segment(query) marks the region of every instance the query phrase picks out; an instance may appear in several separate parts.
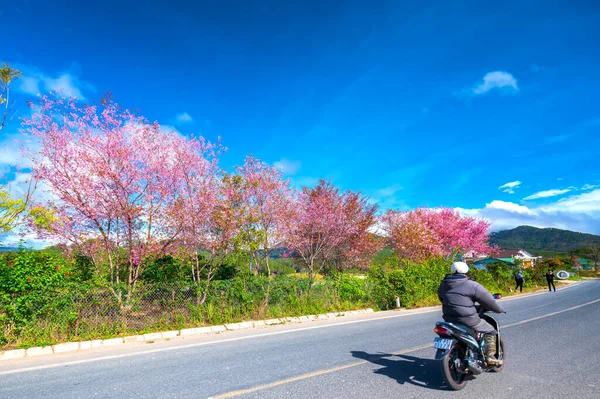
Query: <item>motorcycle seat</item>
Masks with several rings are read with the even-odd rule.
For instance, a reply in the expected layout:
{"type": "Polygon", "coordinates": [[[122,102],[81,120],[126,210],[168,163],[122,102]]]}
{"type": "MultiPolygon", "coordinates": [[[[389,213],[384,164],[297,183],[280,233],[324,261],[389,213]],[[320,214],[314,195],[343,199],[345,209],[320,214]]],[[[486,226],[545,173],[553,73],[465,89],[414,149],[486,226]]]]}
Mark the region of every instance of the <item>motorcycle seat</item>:
{"type": "Polygon", "coordinates": [[[436,324],[443,326],[447,326],[452,329],[457,330],[472,336],[476,338],[476,331],[469,327],[463,324],[457,323],[443,322],[439,322],[436,324]]]}

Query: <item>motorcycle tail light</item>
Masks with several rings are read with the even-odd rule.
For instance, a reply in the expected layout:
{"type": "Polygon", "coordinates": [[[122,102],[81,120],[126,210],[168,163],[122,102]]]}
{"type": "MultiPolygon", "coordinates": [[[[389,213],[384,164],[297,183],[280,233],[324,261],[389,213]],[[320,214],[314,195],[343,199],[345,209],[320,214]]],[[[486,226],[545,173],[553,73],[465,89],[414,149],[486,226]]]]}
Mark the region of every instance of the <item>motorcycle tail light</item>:
{"type": "Polygon", "coordinates": [[[444,335],[448,336],[452,334],[452,332],[444,327],[440,326],[436,326],[434,329],[434,332],[440,335],[444,335]]]}

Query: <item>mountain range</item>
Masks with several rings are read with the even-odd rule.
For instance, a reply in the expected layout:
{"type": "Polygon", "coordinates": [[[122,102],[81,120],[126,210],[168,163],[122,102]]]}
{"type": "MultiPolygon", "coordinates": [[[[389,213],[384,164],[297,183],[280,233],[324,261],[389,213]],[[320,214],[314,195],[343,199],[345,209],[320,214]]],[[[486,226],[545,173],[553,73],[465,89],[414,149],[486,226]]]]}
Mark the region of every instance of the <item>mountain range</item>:
{"type": "Polygon", "coordinates": [[[497,232],[490,235],[490,244],[495,244],[504,249],[523,249],[529,251],[540,251],[569,252],[577,249],[589,247],[600,244],[600,236],[589,234],[576,232],[554,228],[537,228],[529,226],[520,226],[514,229],[497,232]]]}

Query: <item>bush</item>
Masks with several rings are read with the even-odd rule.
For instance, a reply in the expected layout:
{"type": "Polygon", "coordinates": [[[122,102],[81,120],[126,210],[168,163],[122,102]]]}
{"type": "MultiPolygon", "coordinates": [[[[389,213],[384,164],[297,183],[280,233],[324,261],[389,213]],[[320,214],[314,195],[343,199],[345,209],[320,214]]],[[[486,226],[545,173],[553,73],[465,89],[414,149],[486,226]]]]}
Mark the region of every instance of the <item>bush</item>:
{"type": "Polygon", "coordinates": [[[425,305],[438,303],[437,292],[440,282],[448,272],[450,268],[450,262],[442,258],[433,258],[421,264],[408,263],[402,268],[389,268],[389,264],[372,267],[368,274],[372,284],[370,291],[372,301],[381,309],[391,309],[395,307],[395,298],[399,297],[401,306],[409,308],[419,305],[425,305]]]}
{"type": "Polygon", "coordinates": [[[341,274],[332,279],[332,283],[339,299],[342,301],[355,302],[361,302],[365,301],[367,296],[366,289],[366,284],[365,280],[355,276],[345,274],[341,274]]]}
{"type": "MultiPolygon", "coordinates": [[[[318,276],[309,293],[309,279],[304,275],[294,272],[292,260],[272,261],[273,276],[269,278],[263,274],[252,275],[245,259],[230,258],[217,272],[213,281],[191,281],[186,267],[177,258],[165,257],[149,265],[134,291],[128,292],[126,287],[111,285],[95,276],[88,259],[75,256],[71,262],[57,250],[23,251],[0,254],[0,347],[9,348],[45,345],[72,340],[93,339],[137,334],[159,329],[176,329],[209,324],[220,324],[247,320],[317,314],[369,307],[395,309],[395,298],[399,297],[401,306],[408,308],[439,304],[437,293],[440,282],[450,270],[450,260],[434,258],[420,264],[401,262],[391,253],[384,252],[375,258],[366,278],[351,273],[334,271],[327,277],[318,276]]],[[[469,276],[492,292],[504,292],[514,285],[514,270],[505,264],[489,265],[489,272],[472,269],[469,276]]],[[[522,270],[527,284],[545,284],[546,265],[541,263],[534,268],[522,270]]],[[[596,275],[592,272],[580,272],[579,276],[596,275]]]]}
{"type": "MultiPolygon", "coordinates": [[[[490,273],[485,271],[479,270],[472,270],[468,273],[472,280],[477,282],[482,285],[491,293],[499,293],[507,291],[506,286],[507,280],[502,281],[499,283],[497,279],[490,273]]],[[[514,277],[511,281],[514,282],[514,277]]]]}
{"type": "Polygon", "coordinates": [[[584,271],[582,270],[577,272],[577,275],[580,277],[596,278],[600,278],[600,271],[594,271],[590,270],[584,271]]]}
{"type": "Polygon", "coordinates": [[[499,292],[505,292],[515,285],[515,276],[517,269],[514,267],[503,262],[498,262],[487,265],[488,274],[483,274],[479,273],[477,274],[481,280],[480,283],[490,291],[499,292]]]}
{"type": "Polygon", "coordinates": [[[296,270],[294,267],[294,260],[286,258],[280,258],[278,259],[270,259],[270,265],[271,273],[275,275],[284,275],[295,274],[296,270]]]}
{"type": "Polygon", "coordinates": [[[56,299],[57,295],[66,291],[72,271],[64,259],[51,252],[21,250],[17,252],[3,254],[0,258],[0,323],[3,327],[0,331],[0,345],[7,343],[11,335],[17,334],[28,326],[30,320],[40,317],[52,318],[59,317],[58,311],[63,303],[57,304],[56,299]]]}

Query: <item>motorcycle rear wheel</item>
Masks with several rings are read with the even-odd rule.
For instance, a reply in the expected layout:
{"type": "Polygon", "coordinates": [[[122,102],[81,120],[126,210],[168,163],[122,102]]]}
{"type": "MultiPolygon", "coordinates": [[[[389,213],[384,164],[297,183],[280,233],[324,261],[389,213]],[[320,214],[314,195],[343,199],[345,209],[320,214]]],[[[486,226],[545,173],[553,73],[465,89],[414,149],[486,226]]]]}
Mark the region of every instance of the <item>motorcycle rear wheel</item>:
{"type": "Polygon", "coordinates": [[[455,343],[441,359],[441,371],[446,383],[451,390],[456,391],[463,389],[466,385],[468,381],[467,374],[462,372],[458,366],[458,364],[463,362],[465,354],[464,348],[463,348],[455,343]]]}

